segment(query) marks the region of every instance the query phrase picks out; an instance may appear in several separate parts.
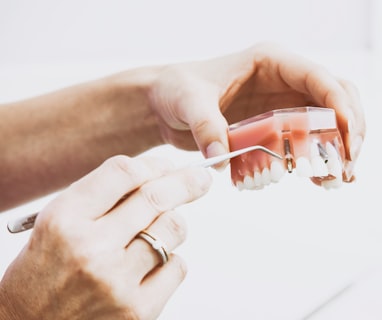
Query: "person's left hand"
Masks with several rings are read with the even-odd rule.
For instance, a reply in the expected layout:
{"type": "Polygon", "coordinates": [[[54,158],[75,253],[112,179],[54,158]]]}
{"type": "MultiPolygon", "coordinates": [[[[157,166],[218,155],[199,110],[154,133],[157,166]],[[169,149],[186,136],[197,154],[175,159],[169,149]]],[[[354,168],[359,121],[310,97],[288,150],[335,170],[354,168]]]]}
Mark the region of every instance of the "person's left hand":
{"type": "Polygon", "coordinates": [[[150,105],[158,116],[162,135],[165,142],[187,150],[199,148],[206,157],[218,155],[229,151],[227,136],[227,125],[273,109],[311,105],[335,109],[339,128],[344,142],[346,158],[344,165],[346,182],[352,180],[354,164],[359,154],[366,130],[364,116],[357,91],[354,85],[331,74],[323,67],[300,56],[270,44],[260,44],[234,54],[204,61],[171,65],[161,69],[158,77],[150,91],[150,105]]]}

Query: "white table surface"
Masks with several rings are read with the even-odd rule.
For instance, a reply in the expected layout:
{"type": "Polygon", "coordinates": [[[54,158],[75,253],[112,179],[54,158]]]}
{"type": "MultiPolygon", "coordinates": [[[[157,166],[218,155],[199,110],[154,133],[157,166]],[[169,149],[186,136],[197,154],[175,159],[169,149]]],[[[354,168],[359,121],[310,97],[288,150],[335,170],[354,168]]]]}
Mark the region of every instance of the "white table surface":
{"type": "MultiPolygon", "coordinates": [[[[382,319],[382,219],[381,196],[377,184],[381,179],[380,158],[381,134],[380,129],[381,85],[377,82],[382,70],[382,64],[377,53],[322,52],[310,54],[312,58],[327,65],[333,72],[352,80],[359,88],[367,117],[368,131],[363,150],[356,169],[358,179],[355,183],[345,185],[337,190],[324,190],[293,174],[285,176],[278,184],[273,184],[259,191],[237,191],[231,184],[228,170],[222,173],[213,172],[215,182],[206,197],[180,208],[188,223],[188,240],[176,251],[188,262],[188,276],[162,312],[160,320],[217,319],[235,319],[288,320],[303,319],[326,320],[332,319],[361,320],[382,319]],[[314,312],[322,303],[345,287],[349,288],[324,308],[314,312]]],[[[122,65],[105,63],[96,66],[82,65],[0,65],[0,101],[8,101],[36,94],[118,70],[122,65]]],[[[31,232],[14,235],[9,234],[5,228],[9,218],[39,210],[54,194],[0,214],[1,275],[26,242],[31,232]]],[[[153,154],[172,158],[174,162],[181,164],[200,158],[200,154],[181,151],[168,145],[148,151],[153,154]]]]}

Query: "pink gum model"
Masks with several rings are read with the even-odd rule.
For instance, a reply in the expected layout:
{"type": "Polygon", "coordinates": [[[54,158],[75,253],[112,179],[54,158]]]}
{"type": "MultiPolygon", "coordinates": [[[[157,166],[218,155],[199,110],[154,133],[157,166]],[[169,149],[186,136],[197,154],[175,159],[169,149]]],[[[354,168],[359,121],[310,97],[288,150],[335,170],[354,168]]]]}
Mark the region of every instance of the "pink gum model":
{"type": "Polygon", "coordinates": [[[228,134],[231,151],[254,145],[261,145],[284,156],[282,160],[275,159],[264,153],[253,151],[234,158],[230,160],[232,181],[239,189],[259,189],[272,182],[278,182],[286,171],[290,173],[295,170],[299,176],[312,178],[317,182],[327,188],[339,187],[342,183],[344,148],[341,136],[338,130],[334,109],[314,107],[300,107],[274,110],[231,125],[228,134]]]}

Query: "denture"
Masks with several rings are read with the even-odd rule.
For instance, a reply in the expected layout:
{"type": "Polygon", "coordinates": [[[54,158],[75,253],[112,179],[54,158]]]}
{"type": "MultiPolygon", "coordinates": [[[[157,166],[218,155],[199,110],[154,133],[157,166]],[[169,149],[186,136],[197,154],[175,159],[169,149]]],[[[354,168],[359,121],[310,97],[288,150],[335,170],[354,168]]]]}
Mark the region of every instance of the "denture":
{"type": "Polygon", "coordinates": [[[301,177],[311,178],[316,183],[328,189],[341,187],[343,180],[343,166],[345,155],[342,139],[337,126],[335,111],[333,109],[307,106],[302,107],[273,110],[239,122],[234,124],[230,125],[228,134],[231,151],[254,145],[261,145],[283,156],[283,160],[276,159],[265,153],[252,151],[231,159],[230,163],[232,183],[239,189],[260,189],[269,184],[279,182],[286,172],[290,173],[294,172],[301,177]]]}

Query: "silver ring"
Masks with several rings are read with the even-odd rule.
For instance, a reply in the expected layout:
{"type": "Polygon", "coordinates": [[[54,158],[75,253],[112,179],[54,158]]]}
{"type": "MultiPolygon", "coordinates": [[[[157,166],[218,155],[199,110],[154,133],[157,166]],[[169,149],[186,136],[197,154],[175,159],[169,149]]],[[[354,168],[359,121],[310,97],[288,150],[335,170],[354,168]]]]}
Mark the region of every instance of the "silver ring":
{"type": "Polygon", "coordinates": [[[148,233],[147,230],[142,230],[137,236],[137,238],[143,239],[145,241],[157,252],[161,259],[162,265],[163,265],[168,262],[168,256],[165,245],[162,241],[148,233]]]}

